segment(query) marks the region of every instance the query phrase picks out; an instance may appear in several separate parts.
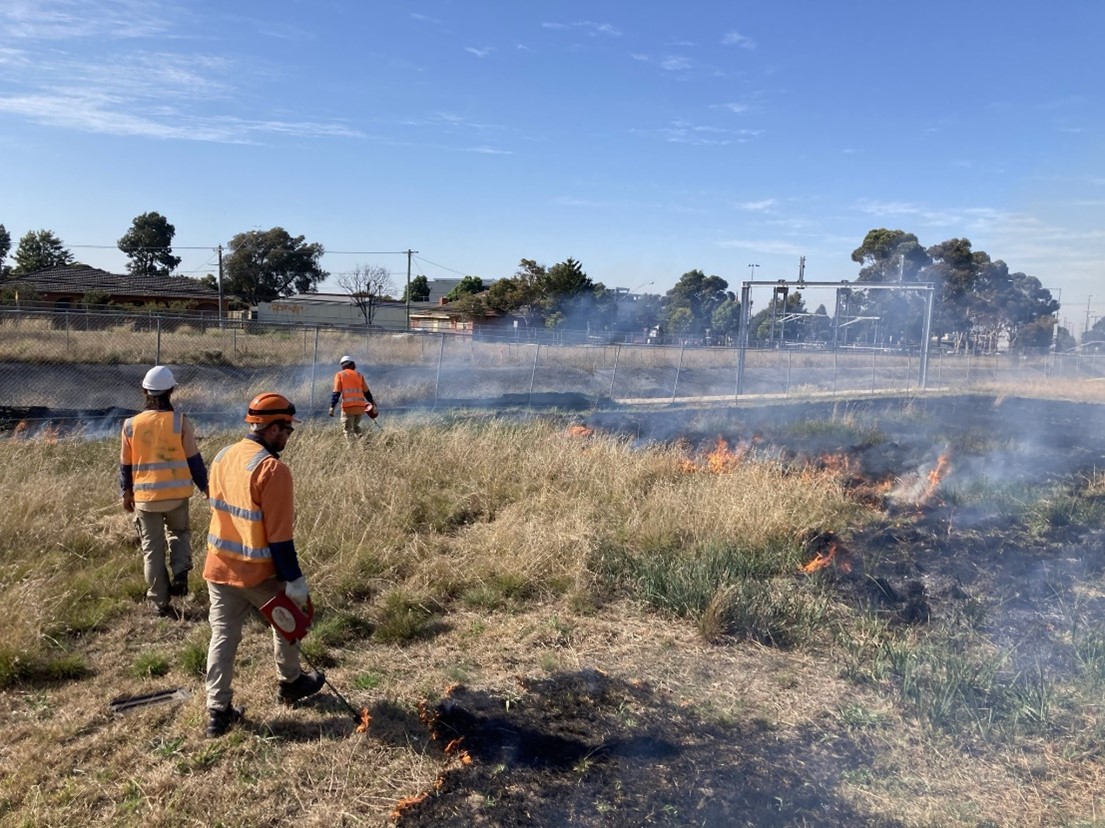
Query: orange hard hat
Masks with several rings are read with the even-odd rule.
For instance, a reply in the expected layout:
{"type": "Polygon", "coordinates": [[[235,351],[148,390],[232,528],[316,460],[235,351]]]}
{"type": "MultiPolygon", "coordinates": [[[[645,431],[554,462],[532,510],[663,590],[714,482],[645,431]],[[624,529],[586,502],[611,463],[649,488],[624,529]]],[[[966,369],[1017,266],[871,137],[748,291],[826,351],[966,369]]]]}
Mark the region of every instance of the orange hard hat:
{"type": "Polygon", "coordinates": [[[250,402],[244,422],[256,424],[269,424],[281,421],[302,422],[295,417],[296,407],[283,395],[271,392],[265,392],[254,397],[250,402]]]}

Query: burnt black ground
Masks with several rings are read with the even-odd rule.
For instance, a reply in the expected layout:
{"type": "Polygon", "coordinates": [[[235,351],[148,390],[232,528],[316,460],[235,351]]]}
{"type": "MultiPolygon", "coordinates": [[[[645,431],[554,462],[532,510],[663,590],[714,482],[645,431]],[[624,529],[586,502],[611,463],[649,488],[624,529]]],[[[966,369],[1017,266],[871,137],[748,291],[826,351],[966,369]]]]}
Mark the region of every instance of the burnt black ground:
{"type": "Polygon", "coordinates": [[[429,797],[400,811],[398,826],[486,825],[505,826],[795,826],[862,826],[889,828],[900,824],[876,814],[861,813],[834,793],[841,775],[870,761],[865,748],[845,735],[828,741],[823,732],[783,735],[761,720],[724,726],[707,721],[648,686],[589,670],[522,682],[517,696],[508,701],[479,690],[457,687],[434,711],[430,724],[437,750],[449,750],[454,759],[429,797]],[[459,761],[463,751],[473,759],[468,765],[459,761]]]}

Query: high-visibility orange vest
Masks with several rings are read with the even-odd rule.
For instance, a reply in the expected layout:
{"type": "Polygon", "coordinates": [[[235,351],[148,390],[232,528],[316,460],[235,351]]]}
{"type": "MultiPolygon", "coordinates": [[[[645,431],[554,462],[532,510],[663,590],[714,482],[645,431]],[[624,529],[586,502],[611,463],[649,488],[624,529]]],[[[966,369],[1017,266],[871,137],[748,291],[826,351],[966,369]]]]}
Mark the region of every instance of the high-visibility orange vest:
{"type": "Polygon", "coordinates": [[[182,440],[183,414],[175,411],[157,411],[149,410],[127,419],[123,426],[124,435],[131,442],[134,500],[142,502],[190,498],[193,484],[182,440]]]}
{"type": "Polygon", "coordinates": [[[333,392],[341,392],[341,402],[342,410],[354,414],[363,414],[367,408],[368,404],[365,394],[368,385],[362,373],[354,369],[343,369],[335,374],[333,392]]]}
{"type": "Polygon", "coordinates": [[[261,507],[252,496],[252,480],[264,462],[279,463],[278,459],[265,447],[253,440],[244,439],[219,451],[210,467],[209,488],[211,515],[207,546],[207,555],[203,575],[206,580],[241,587],[253,586],[275,575],[275,569],[266,534],[261,507]]]}

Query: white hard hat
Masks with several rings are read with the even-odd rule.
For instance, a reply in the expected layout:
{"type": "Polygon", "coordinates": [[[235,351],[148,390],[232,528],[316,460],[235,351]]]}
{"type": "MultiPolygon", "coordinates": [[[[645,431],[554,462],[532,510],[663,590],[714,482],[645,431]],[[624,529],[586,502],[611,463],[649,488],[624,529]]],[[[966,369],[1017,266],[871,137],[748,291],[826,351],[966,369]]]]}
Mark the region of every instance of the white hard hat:
{"type": "Polygon", "coordinates": [[[340,359],[338,364],[343,365],[346,363],[350,363],[354,362],[353,358],[348,355],[344,355],[340,359]]]}
{"type": "Polygon", "coordinates": [[[155,366],[146,373],[142,382],[142,389],[156,393],[162,393],[170,390],[175,387],[176,383],[174,376],[169,368],[164,366],[155,366]]]}

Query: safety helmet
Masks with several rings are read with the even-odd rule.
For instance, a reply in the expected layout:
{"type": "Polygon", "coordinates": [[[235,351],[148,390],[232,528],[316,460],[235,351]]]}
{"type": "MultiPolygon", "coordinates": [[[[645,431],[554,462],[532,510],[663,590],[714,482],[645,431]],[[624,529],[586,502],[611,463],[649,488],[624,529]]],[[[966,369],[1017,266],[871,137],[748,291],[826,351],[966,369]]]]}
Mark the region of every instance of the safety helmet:
{"type": "Polygon", "coordinates": [[[348,355],[344,355],[339,359],[339,364],[344,367],[348,363],[355,363],[352,357],[348,355]]]}
{"type": "Polygon", "coordinates": [[[153,393],[158,394],[168,391],[175,387],[176,383],[174,376],[169,368],[161,365],[152,368],[146,373],[142,382],[142,388],[153,393]]]}
{"type": "Polygon", "coordinates": [[[251,400],[244,420],[248,423],[267,425],[279,421],[301,422],[295,415],[296,407],[283,395],[271,392],[265,392],[256,396],[251,400]]]}

